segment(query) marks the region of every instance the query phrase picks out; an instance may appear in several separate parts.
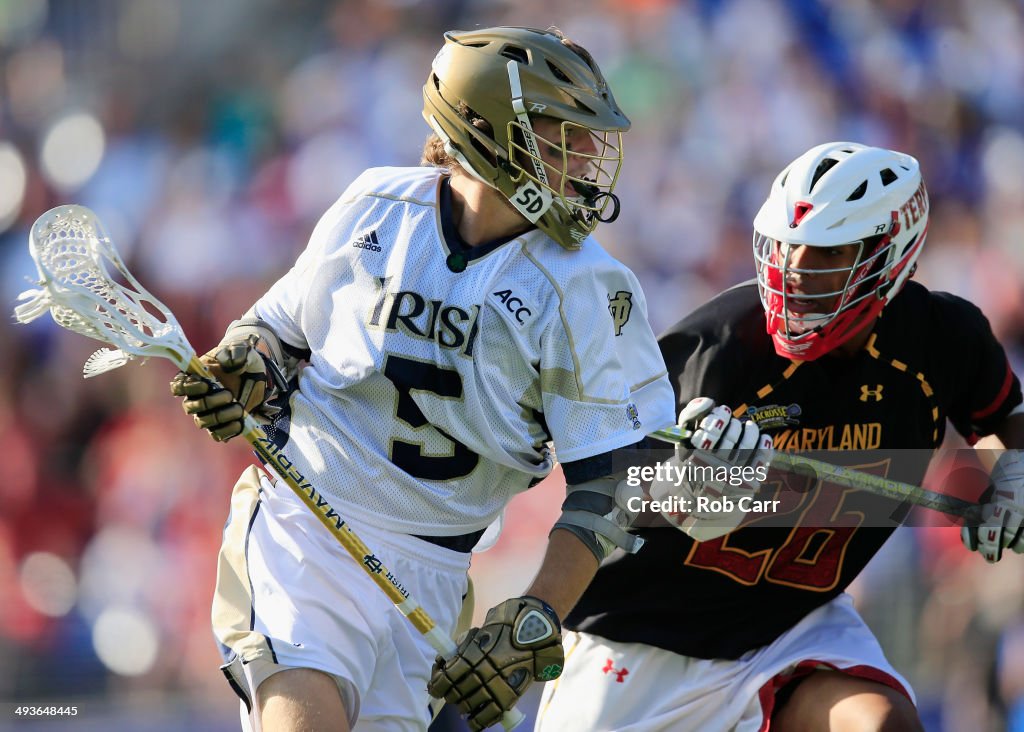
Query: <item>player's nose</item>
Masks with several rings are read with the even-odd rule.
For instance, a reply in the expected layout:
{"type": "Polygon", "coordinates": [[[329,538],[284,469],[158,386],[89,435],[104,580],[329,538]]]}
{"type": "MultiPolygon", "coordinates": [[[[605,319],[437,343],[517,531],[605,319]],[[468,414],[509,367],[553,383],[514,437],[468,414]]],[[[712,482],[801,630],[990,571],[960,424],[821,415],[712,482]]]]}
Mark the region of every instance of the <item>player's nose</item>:
{"type": "Polygon", "coordinates": [[[591,134],[576,134],[568,146],[568,163],[569,173],[576,177],[583,177],[591,170],[597,151],[597,145],[591,134]]]}

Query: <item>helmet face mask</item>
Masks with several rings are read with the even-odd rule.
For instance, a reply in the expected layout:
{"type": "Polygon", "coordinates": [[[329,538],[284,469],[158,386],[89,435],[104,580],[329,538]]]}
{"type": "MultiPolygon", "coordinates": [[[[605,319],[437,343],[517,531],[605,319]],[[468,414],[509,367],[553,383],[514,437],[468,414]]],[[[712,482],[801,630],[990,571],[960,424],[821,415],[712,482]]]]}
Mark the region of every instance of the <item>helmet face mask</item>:
{"type": "Polygon", "coordinates": [[[793,247],[785,243],[762,237],[759,242],[759,250],[755,256],[761,261],[767,246],[767,255],[772,264],[768,265],[770,273],[769,297],[781,297],[781,322],[778,327],[784,331],[787,338],[796,338],[803,334],[824,326],[838,316],[842,310],[857,303],[853,291],[859,288],[852,287],[861,269],[860,262],[864,249],[864,242],[851,242],[843,248],[855,249],[849,265],[817,268],[803,268],[794,266],[792,259],[793,247]],[[791,288],[784,286],[785,282],[796,278],[815,278],[826,281],[829,285],[811,292],[794,293],[791,288]],[[803,308],[798,307],[798,303],[803,304],[803,308]]]}
{"type": "Polygon", "coordinates": [[[446,32],[445,45],[435,58],[424,91],[424,117],[445,144],[446,151],[470,174],[501,192],[521,214],[566,248],[577,249],[600,221],[614,219],[619,206],[613,192],[622,162],[622,132],[629,128],[629,121],[618,107],[605,80],[589,55],[557,32],[520,28],[493,28],[470,32],[446,32]]]}
{"type": "Polygon", "coordinates": [[[795,360],[813,360],[845,343],[872,324],[885,306],[900,290],[913,271],[928,230],[928,199],[916,159],[904,154],[850,143],[831,143],[814,148],[797,159],[776,178],[769,197],[755,218],[753,244],[759,291],[777,354],[795,360]],[[802,265],[806,258],[818,265],[810,269],[802,265]],[[801,251],[799,262],[792,260],[796,251],[801,251]]]}
{"type": "Polygon", "coordinates": [[[510,166],[516,171],[513,182],[528,180],[545,189],[553,197],[553,204],[568,212],[571,219],[589,232],[594,229],[613,199],[610,194],[616,184],[621,163],[621,133],[594,130],[579,124],[542,117],[532,123],[529,131],[518,122],[511,122],[508,134],[510,166]],[[531,151],[528,141],[532,138],[535,144],[531,151]]]}

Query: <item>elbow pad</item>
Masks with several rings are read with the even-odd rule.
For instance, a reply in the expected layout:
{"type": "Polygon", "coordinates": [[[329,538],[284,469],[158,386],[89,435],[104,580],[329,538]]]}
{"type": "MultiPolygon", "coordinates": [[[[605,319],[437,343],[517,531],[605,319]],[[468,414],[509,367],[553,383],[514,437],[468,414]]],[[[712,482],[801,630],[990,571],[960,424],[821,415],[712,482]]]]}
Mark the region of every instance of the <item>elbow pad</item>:
{"type": "Polygon", "coordinates": [[[644,542],[642,538],[628,532],[639,512],[641,505],[640,500],[633,501],[629,499],[642,499],[642,493],[639,487],[634,488],[628,485],[620,473],[568,486],[566,498],[562,506],[562,513],[554,527],[570,531],[580,539],[600,562],[618,547],[632,554],[638,552],[644,542]],[[630,503],[635,503],[635,510],[631,510],[630,503]]]}

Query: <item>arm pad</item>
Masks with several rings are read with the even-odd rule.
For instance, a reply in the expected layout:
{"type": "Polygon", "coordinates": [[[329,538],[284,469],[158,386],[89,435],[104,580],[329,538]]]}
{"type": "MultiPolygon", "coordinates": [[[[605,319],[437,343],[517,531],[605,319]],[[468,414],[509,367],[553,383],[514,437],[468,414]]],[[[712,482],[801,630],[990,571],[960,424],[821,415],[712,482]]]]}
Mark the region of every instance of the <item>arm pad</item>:
{"type": "Polygon", "coordinates": [[[274,330],[264,321],[256,315],[254,310],[250,309],[242,318],[234,321],[229,325],[220,344],[246,339],[250,335],[256,335],[264,348],[258,348],[266,358],[269,375],[278,391],[287,391],[287,383],[296,372],[299,361],[285,346],[274,330]]]}
{"type": "Polygon", "coordinates": [[[567,487],[567,495],[562,507],[562,513],[553,528],[562,528],[576,535],[600,562],[618,547],[633,554],[643,545],[643,539],[627,532],[637,514],[629,510],[620,487],[625,485],[622,474],[614,474],[567,487]]]}

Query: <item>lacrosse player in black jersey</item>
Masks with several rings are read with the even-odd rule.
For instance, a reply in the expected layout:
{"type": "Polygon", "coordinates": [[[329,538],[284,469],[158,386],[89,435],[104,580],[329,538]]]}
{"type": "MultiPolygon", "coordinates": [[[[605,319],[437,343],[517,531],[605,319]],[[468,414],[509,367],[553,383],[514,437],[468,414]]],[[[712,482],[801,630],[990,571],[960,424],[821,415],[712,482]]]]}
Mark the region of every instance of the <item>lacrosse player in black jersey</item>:
{"type": "MultiPolygon", "coordinates": [[[[984,436],[1005,446],[992,473],[985,525],[963,528],[964,544],[994,563],[1008,550],[1023,552],[1024,492],[1024,414],[1020,384],[983,314],[971,303],[947,293],[931,292],[910,279],[927,234],[930,205],[917,160],[906,154],[850,143],[832,143],[810,149],[780,173],[753,224],[757,279],[723,292],[670,329],[659,341],[682,409],[679,424],[696,429],[693,444],[726,461],[745,436],[735,428],[736,416],[771,436],[778,451],[832,450],[831,462],[849,462],[855,450],[913,449],[926,458],[911,466],[896,460],[875,467],[902,481],[921,483],[929,456],[943,442],[947,419],[971,444],[984,436]]],[[[566,673],[545,689],[537,730],[697,731],[736,730],[921,730],[911,687],[891,666],[844,590],[896,528],[866,521],[865,493],[816,484],[812,490],[788,492],[788,524],[739,511],[665,516],[676,528],[641,529],[647,545],[635,556],[617,552],[607,559],[565,624],[566,673]]],[[[712,489],[738,500],[749,487],[681,482],[671,495],[684,501],[712,489]]]]}

